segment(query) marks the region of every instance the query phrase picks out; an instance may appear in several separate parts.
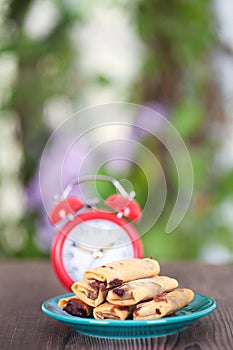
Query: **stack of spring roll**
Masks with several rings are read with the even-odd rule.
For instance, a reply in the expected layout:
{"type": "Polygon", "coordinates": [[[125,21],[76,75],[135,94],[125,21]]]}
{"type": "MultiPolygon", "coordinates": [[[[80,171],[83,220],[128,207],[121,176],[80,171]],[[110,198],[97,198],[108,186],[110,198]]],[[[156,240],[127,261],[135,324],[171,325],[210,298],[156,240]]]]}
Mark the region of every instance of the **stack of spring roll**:
{"type": "Polygon", "coordinates": [[[82,317],[88,317],[93,315],[95,319],[103,319],[124,320],[128,318],[132,318],[136,320],[155,319],[174,314],[177,311],[188,305],[194,297],[193,291],[187,288],[178,288],[178,283],[176,279],[165,276],[159,276],[160,268],[159,263],[155,260],[146,258],[142,259],[133,258],[116,261],[108,264],[85,271],[84,276],[84,280],[77,282],[72,285],[72,290],[75,295],[71,297],[60,299],[57,305],[62,309],[72,315],[82,317]]]}

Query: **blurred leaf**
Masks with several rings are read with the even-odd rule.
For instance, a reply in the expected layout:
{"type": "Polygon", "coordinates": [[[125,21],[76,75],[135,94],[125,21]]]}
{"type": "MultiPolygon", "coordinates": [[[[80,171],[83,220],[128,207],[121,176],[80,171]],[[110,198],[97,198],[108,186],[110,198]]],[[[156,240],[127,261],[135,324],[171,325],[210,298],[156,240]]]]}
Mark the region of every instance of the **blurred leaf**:
{"type": "Polygon", "coordinates": [[[233,200],[233,169],[221,176],[218,175],[218,181],[216,181],[214,191],[214,197],[217,202],[221,201],[228,198],[232,198],[232,202],[233,200]]]}
{"type": "Polygon", "coordinates": [[[172,123],[173,125],[181,135],[182,137],[186,139],[196,134],[201,127],[204,120],[204,114],[202,106],[200,104],[192,102],[180,102],[175,108],[175,109],[172,114],[172,123]]]}

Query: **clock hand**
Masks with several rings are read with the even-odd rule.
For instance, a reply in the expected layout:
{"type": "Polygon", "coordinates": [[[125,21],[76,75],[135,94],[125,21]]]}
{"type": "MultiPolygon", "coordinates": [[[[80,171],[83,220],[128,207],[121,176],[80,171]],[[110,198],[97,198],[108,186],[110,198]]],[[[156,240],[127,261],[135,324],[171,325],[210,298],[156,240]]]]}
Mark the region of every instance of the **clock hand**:
{"type": "Polygon", "coordinates": [[[114,243],[112,243],[107,246],[100,249],[96,251],[92,252],[92,254],[94,258],[98,258],[102,257],[103,253],[104,253],[114,245],[114,243]]]}
{"type": "Polygon", "coordinates": [[[89,248],[84,247],[79,244],[78,245],[75,241],[74,243],[74,246],[80,250],[81,250],[87,253],[92,254],[93,254],[93,250],[87,249],[89,248]]]}
{"type": "Polygon", "coordinates": [[[90,254],[93,254],[93,251],[79,245],[77,247],[78,249],[90,254]]]}
{"type": "Polygon", "coordinates": [[[115,243],[113,243],[109,244],[109,245],[104,247],[99,250],[102,252],[104,252],[111,248],[114,244],[115,243]]]}

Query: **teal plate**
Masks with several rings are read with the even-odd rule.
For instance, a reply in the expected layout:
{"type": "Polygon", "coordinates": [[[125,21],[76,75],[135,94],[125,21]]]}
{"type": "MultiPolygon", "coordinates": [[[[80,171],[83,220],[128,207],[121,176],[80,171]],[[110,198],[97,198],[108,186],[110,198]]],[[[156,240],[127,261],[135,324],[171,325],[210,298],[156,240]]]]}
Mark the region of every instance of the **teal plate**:
{"type": "Polygon", "coordinates": [[[173,316],[152,320],[126,320],[122,321],[118,320],[96,320],[93,318],[82,318],[73,316],[58,308],[57,304],[60,299],[74,295],[70,293],[68,294],[62,295],[49,299],[42,304],[42,310],[46,315],[59,321],[81,333],[86,335],[107,338],[149,338],[168,335],[179,332],[192,323],[204,316],[214,311],[216,307],[216,302],[211,298],[200,294],[196,294],[192,302],[186,307],[179,311],[173,316]]]}

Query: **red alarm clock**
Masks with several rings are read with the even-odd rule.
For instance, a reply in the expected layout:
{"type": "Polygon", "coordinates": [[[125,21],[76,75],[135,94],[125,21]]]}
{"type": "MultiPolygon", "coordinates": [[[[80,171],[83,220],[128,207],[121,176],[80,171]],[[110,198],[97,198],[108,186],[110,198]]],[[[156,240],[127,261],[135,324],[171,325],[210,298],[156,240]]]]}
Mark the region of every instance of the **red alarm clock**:
{"type": "Polygon", "coordinates": [[[51,248],[51,258],[53,267],[59,279],[65,287],[69,290],[74,282],[83,279],[85,270],[102,265],[111,261],[126,258],[143,258],[143,247],[138,233],[134,227],[129,221],[139,221],[141,216],[141,208],[134,198],[135,192],[127,193],[120,183],[116,179],[106,176],[85,176],[81,178],[73,180],[64,191],[58,202],[52,210],[49,217],[52,224],[59,228],[51,248]],[[96,208],[96,205],[85,203],[75,197],[67,197],[75,185],[85,182],[98,180],[111,182],[118,192],[106,199],[105,203],[109,210],[96,208]]]}

